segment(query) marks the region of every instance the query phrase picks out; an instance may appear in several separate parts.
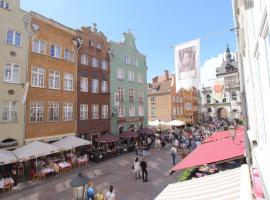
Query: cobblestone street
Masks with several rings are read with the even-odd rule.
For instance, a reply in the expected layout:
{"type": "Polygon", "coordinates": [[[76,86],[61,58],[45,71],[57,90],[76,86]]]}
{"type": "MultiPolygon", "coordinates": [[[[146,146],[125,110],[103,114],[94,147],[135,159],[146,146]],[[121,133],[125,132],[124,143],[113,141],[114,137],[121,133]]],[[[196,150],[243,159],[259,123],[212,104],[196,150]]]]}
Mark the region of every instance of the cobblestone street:
{"type": "MultiPolygon", "coordinates": [[[[174,182],[179,174],[178,172],[169,177],[169,172],[172,166],[172,162],[170,154],[167,150],[151,150],[146,160],[149,166],[149,182],[143,183],[142,180],[135,180],[133,172],[131,170],[132,163],[135,158],[135,153],[131,153],[98,163],[90,163],[90,165],[82,169],[82,172],[92,178],[94,182],[94,187],[96,191],[106,191],[110,185],[114,186],[117,200],[152,200],[161,192],[163,188],[169,184],[174,182]]],[[[5,196],[1,195],[0,199],[14,200],[64,200],[74,199],[73,191],[69,184],[72,178],[76,173],[76,169],[71,172],[57,177],[49,178],[42,183],[31,185],[19,191],[14,190],[13,192],[5,196]]]]}

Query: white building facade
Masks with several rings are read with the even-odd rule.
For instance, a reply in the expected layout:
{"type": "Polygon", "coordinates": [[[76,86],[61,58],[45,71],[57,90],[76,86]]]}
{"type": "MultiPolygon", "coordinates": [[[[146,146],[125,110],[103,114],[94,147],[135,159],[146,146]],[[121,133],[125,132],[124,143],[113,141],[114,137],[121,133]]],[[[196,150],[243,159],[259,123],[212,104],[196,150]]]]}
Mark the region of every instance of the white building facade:
{"type": "Polygon", "coordinates": [[[237,37],[238,53],[239,64],[241,65],[240,72],[243,83],[241,90],[246,98],[247,118],[247,131],[251,149],[252,165],[258,167],[261,176],[265,194],[268,200],[270,197],[270,149],[270,87],[270,51],[269,30],[270,0],[232,0],[234,17],[237,37]]]}

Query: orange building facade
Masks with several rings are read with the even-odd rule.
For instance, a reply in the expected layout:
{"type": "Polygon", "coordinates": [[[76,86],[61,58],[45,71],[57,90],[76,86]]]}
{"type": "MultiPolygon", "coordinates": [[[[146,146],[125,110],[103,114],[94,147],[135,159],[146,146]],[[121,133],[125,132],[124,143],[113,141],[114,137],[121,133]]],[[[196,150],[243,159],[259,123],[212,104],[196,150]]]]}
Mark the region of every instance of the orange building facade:
{"type": "Polygon", "coordinates": [[[28,77],[29,85],[26,102],[26,126],[25,137],[26,143],[33,140],[54,141],[68,135],[75,135],[76,131],[76,83],[76,76],[75,53],[73,42],[73,38],[77,35],[74,30],[31,11],[32,25],[39,27],[38,31],[30,38],[29,52],[28,77]]]}

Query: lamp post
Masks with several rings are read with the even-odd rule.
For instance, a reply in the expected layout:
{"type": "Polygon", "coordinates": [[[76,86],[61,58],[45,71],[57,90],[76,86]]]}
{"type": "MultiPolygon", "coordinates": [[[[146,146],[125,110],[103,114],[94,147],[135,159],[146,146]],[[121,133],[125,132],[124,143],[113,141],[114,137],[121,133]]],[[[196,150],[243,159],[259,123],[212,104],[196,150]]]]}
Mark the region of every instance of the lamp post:
{"type": "Polygon", "coordinates": [[[90,179],[82,174],[80,171],[76,176],[72,179],[70,184],[73,189],[74,189],[74,193],[76,200],[85,200],[86,194],[86,189],[87,183],[88,183],[90,179]]]}

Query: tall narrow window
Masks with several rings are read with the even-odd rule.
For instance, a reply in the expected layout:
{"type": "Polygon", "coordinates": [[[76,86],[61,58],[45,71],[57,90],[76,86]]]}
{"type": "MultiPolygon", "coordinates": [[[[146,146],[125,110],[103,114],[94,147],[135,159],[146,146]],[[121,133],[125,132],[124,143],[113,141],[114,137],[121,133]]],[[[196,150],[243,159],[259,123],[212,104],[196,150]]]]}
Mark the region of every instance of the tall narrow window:
{"type": "Polygon", "coordinates": [[[81,64],[86,65],[88,65],[89,64],[88,55],[84,54],[81,54],[81,64]]]}
{"type": "Polygon", "coordinates": [[[88,78],[84,77],[81,77],[80,80],[80,88],[81,92],[88,92],[88,78]]]}
{"type": "Polygon", "coordinates": [[[93,57],[92,60],[92,67],[97,68],[98,68],[99,63],[98,59],[93,57]]]}
{"type": "Polygon", "coordinates": [[[48,105],[48,121],[59,121],[60,117],[59,107],[59,103],[57,102],[49,102],[48,105]]]}
{"type": "Polygon", "coordinates": [[[104,119],[108,119],[108,105],[102,105],[102,111],[101,118],[104,119]]]}
{"type": "Polygon", "coordinates": [[[143,103],[143,91],[140,89],[138,92],[138,101],[139,103],[143,103]]]}
{"type": "Polygon", "coordinates": [[[92,104],[92,119],[99,119],[99,105],[97,104],[92,104]]]}
{"type": "Polygon", "coordinates": [[[119,101],[124,101],[124,87],[120,86],[118,87],[119,101]]]}
{"type": "Polygon", "coordinates": [[[68,73],[64,73],[64,90],[71,91],[73,90],[73,75],[68,73]]]}
{"type": "Polygon", "coordinates": [[[98,93],[99,91],[99,84],[98,79],[92,79],[92,93],[98,93]]]}
{"type": "Polygon", "coordinates": [[[39,122],[43,121],[43,118],[44,106],[42,101],[31,101],[30,104],[30,122],[39,122]]]}
{"type": "Polygon", "coordinates": [[[54,89],[60,89],[60,72],[55,70],[50,70],[49,73],[49,88],[54,89]]]}
{"type": "Polygon", "coordinates": [[[44,84],[45,73],[45,69],[40,67],[34,67],[33,65],[32,69],[31,78],[31,86],[34,87],[42,87],[46,86],[44,84]]]}
{"type": "Polygon", "coordinates": [[[102,68],[103,70],[107,70],[108,69],[108,65],[107,61],[103,60],[102,60],[101,64],[102,62],[102,68]]]}
{"type": "Polygon", "coordinates": [[[124,105],[119,105],[118,108],[118,116],[121,117],[125,117],[125,109],[124,105]]]}
{"type": "Polygon", "coordinates": [[[129,102],[134,102],[134,89],[133,88],[129,88],[128,90],[129,98],[129,102]]]}
{"type": "Polygon", "coordinates": [[[128,81],[134,82],[135,78],[135,73],[132,71],[128,71],[128,81]]]}
{"type": "Polygon", "coordinates": [[[141,105],[139,105],[138,108],[138,115],[140,116],[144,116],[144,107],[141,105]]]}
{"type": "Polygon", "coordinates": [[[135,116],[135,109],[134,105],[130,105],[129,108],[129,116],[131,117],[135,116]]]}
{"type": "Polygon", "coordinates": [[[14,63],[9,63],[4,66],[4,80],[5,82],[14,83],[19,83],[19,65],[14,63]]]}
{"type": "Polygon", "coordinates": [[[45,48],[46,44],[45,41],[35,38],[34,38],[32,42],[32,52],[43,54],[45,54],[45,48]]]}
{"type": "Polygon", "coordinates": [[[64,60],[66,60],[70,62],[74,62],[74,51],[69,49],[65,49],[64,52],[64,60]]]}
{"type": "Polygon", "coordinates": [[[16,31],[10,30],[8,30],[7,35],[7,44],[13,45],[19,47],[21,46],[21,33],[16,31]]]}
{"type": "Polygon", "coordinates": [[[73,107],[72,103],[64,103],[63,106],[63,119],[64,121],[68,121],[73,119],[73,107]]]}
{"type": "Polygon", "coordinates": [[[102,81],[102,93],[107,93],[108,91],[108,82],[106,81],[102,81]]]}
{"type": "Polygon", "coordinates": [[[18,118],[18,102],[16,101],[3,101],[2,104],[2,122],[8,123],[13,122],[17,122],[18,118]]]}
{"type": "Polygon", "coordinates": [[[87,120],[88,118],[88,105],[86,104],[80,104],[80,120],[87,120]]]}
{"type": "Polygon", "coordinates": [[[124,80],[124,70],[122,69],[117,69],[117,79],[122,80],[124,80]]]}

